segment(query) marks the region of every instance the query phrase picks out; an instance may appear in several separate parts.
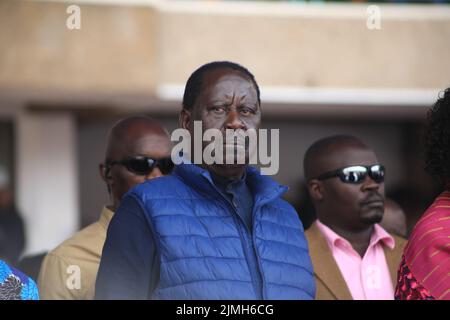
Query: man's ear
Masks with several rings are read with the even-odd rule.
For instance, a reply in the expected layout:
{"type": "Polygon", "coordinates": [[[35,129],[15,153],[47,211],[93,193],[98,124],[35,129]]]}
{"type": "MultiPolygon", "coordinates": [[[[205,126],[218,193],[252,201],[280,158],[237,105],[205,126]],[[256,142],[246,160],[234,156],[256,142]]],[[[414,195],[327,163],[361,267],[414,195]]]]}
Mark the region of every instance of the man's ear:
{"type": "Polygon", "coordinates": [[[307,182],[308,191],[312,199],[319,202],[323,200],[324,195],[324,191],[323,184],[322,182],[316,179],[312,179],[307,182]]]}
{"type": "Polygon", "coordinates": [[[100,163],[99,166],[99,172],[101,177],[104,182],[109,183],[107,182],[112,179],[111,178],[110,170],[108,170],[106,165],[104,163],[100,163]]]}
{"type": "Polygon", "coordinates": [[[112,181],[111,171],[108,168],[104,163],[100,163],[99,166],[99,172],[102,179],[106,184],[107,188],[108,194],[111,195],[111,186],[110,184],[112,181]]]}
{"type": "Polygon", "coordinates": [[[183,108],[180,113],[179,116],[179,127],[185,129],[189,130],[190,128],[191,116],[191,112],[188,110],[184,108],[183,108]]]}

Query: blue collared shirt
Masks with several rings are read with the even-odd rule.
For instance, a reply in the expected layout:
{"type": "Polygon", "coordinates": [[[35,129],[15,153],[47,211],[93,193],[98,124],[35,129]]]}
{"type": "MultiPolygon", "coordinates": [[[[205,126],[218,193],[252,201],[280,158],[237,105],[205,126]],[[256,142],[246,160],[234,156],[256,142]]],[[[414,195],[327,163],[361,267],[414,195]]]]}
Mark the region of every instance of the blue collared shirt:
{"type": "Polygon", "coordinates": [[[214,181],[214,185],[218,188],[220,192],[232,205],[238,215],[244,222],[247,228],[251,231],[252,229],[252,218],[253,200],[253,196],[246,182],[246,178],[245,174],[241,179],[236,180],[230,179],[226,177],[219,176],[210,172],[211,177],[214,181]]]}

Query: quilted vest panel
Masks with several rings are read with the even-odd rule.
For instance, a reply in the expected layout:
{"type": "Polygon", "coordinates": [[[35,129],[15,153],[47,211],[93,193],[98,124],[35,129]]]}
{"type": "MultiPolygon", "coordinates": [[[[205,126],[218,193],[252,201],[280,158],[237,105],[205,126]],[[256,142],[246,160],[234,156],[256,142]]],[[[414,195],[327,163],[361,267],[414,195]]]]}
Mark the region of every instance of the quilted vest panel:
{"type": "Polygon", "coordinates": [[[161,259],[159,284],[153,295],[153,299],[257,299],[261,296],[265,299],[313,299],[315,295],[315,287],[311,263],[302,225],[294,209],[279,196],[287,189],[278,185],[272,179],[260,175],[255,168],[247,168],[247,180],[255,198],[253,213],[253,227],[252,236],[263,287],[261,292],[257,292],[253,283],[236,218],[232,208],[221,196],[214,187],[208,172],[194,165],[183,164],[176,167],[174,174],[145,183],[131,191],[143,205],[147,218],[155,236],[161,259]]]}

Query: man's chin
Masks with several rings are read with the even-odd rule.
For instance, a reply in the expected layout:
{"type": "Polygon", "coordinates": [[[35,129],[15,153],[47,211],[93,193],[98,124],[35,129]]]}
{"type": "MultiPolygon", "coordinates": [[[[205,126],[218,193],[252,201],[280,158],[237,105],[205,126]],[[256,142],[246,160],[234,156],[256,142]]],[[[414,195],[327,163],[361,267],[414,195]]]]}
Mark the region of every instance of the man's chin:
{"type": "Polygon", "coordinates": [[[362,215],[360,220],[369,225],[380,223],[383,217],[383,213],[381,212],[371,212],[370,214],[362,215]]]}
{"type": "Polygon", "coordinates": [[[224,146],[223,159],[223,163],[226,164],[242,164],[242,161],[243,162],[248,165],[249,159],[249,150],[244,147],[233,145],[231,146],[224,146]]]}
{"type": "Polygon", "coordinates": [[[231,179],[239,179],[241,178],[246,166],[246,164],[230,164],[232,165],[224,164],[214,164],[210,165],[207,165],[203,166],[206,170],[211,171],[217,175],[224,177],[227,177],[231,179]]]}

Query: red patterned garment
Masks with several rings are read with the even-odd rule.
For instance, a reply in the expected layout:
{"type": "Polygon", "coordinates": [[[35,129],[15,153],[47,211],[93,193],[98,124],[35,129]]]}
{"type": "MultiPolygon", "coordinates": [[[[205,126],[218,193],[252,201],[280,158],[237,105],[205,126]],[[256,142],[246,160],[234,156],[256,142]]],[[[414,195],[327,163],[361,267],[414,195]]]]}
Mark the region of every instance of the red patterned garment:
{"type": "Polygon", "coordinates": [[[405,262],[405,258],[403,257],[398,273],[398,281],[397,286],[395,292],[395,300],[434,300],[434,298],[415,278],[407,266],[405,262]]]}
{"type": "Polygon", "coordinates": [[[416,225],[405,250],[398,274],[397,288],[395,294],[395,299],[406,300],[426,300],[431,299],[450,300],[450,191],[446,191],[437,197],[416,225]]]}

